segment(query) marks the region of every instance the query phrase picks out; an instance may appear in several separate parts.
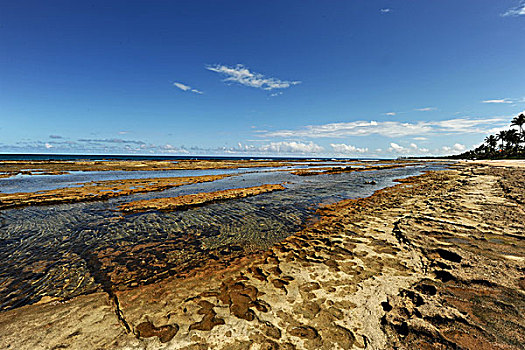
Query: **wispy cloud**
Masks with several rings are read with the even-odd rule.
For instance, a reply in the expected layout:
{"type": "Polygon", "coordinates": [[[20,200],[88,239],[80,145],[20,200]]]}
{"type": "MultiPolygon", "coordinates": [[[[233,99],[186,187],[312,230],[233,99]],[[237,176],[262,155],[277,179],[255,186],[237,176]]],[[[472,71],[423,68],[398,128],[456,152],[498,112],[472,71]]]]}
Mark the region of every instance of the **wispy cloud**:
{"type": "Polygon", "coordinates": [[[173,85],[183,91],[187,91],[199,94],[203,94],[203,92],[193,88],[191,86],[178,82],[174,82],[173,85]]]}
{"type": "Polygon", "coordinates": [[[78,139],[78,142],[87,143],[94,143],[119,144],[146,144],[146,142],[138,140],[128,140],[116,138],[110,138],[108,139],[78,139]]]}
{"type": "Polygon", "coordinates": [[[485,133],[493,128],[502,126],[508,123],[508,117],[495,117],[474,119],[465,117],[438,121],[403,122],[393,121],[357,121],[305,126],[299,129],[291,130],[287,130],[267,131],[259,133],[262,137],[311,138],[341,138],[351,136],[365,136],[375,134],[389,137],[416,136],[431,134],[485,133]]]}
{"type": "Polygon", "coordinates": [[[444,146],[431,150],[427,148],[423,148],[414,143],[411,143],[407,146],[402,146],[397,143],[391,142],[389,147],[387,151],[394,154],[411,155],[444,155],[455,154],[463,152],[468,148],[464,145],[456,142],[453,146],[444,146]]]}
{"type": "Polygon", "coordinates": [[[456,154],[463,152],[468,148],[464,144],[456,143],[450,146],[443,146],[439,148],[432,149],[421,147],[414,143],[411,143],[407,146],[403,146],[396,143],[392,142],[387,150],[387,152],[394,154],[411,155],[435,155],[433,156],[456,154]]]}
{"type": "Polygon", "coordinates": [[[444,152],[447,153],[454,152],[452,153],[462,152],[466,150],[467,149],[465,145],[457,143],[456,143],[452,146],[444,146],[440,149],[444,152]]]}
{"type": "Polygon", "coordinates": [[[231,67],[223,65],[218,65],[206,66],[206,69],[220,74],[227,77],[223,81],[238,83],[245,86],[262,89],[263,90],[284,89],[302,83],[299,81],[287,81],[274,78],[267,78],[262,74],[253,72],[243,65],[239,64],[238,65],[231,67]]]}
{"type": "Polygon", "coordinates": [[[324,151],[324,148],[312,142],[305,143],[299,142],[292,142],[283,141],[279,142],[272,142],[269,144],[261,146],[259,149],[264,152],[279,153],[319,153],[324,151]]]}
{"type": "Polygon", "coordinates": [[[0,150],[24,152],[39,152],[49,150],[49,151],[58,152],[92,153],[133,154],[186,154],[190,152],[183,146],[178,147],[167,144],[155,144],[140,140],[106,139],[79,139],[74,141],[70,140],[56,140],[49,142],[41,141],[37,140],[33,141],[19,142],[13,145],[0,144],[0,150]]]}
{"type": "Polygon", "coordinates": [[[397,114],[394,112],[386,112],[388,113],[384,113],[384,115],[389,116],[394,116],[397,114]]]}
{"type": "Polygon", "coordinates": [[[369,149],[367,148],[359,148],[355,146],[346,144],[330,144],[330,145],[335,153],[342,154],[350,154],[363,153],[367,153],[369,149]]]}
{"type": "Polygon", "coordinates": [[[514,102],[510,99],[506,98],[502,99],[495,99],[483,100],[482,103],[493,104],[510,104],[514,102]]]}
{"type": "Polygon", "coordinates": [[[434,111],[438,109],[434,107],[426,107],[424,108],[418,108],[414,110],[417,111],[426,112],[429,111],[434,111]]]}
{"type": "Polygon", "coordinates": [[[63,137],[59,135],[49,135],[49,138],[52,139],[62,139],[63,137]]]}
{"type": "MultiPolygon", "coordinates": [[[[385,149],[379,148],[371,151],[366,147],[358,147],[353,145],[341,143],[331,143],[326,148],[314,142],[296,141],[286,141],[272,142],[266,141],[262,144],[244,144],[240,143],[232,147],[205,147],[195,146],[187,147],[183,145],[175,146],[169,143],[161,144],[155,144],[140,140],[89,139],[81,139],[74,141],[69,140],[65,141],[59,140],[50,142],[40,141],[22,141],[9,145],[0,143],[0,151],[19,152],[64,152],[88,154],[102,154],[101,152],[109,154],[172,154],[179,155],[192,154],[197,155],[202,154],[209,155],[213,154],[220,155],[260,155],[335,156],[348,156],[357,155],[362,156],[371,155],[375,156],[382,155],[435,155],[456,154],[467,150],[466,146],[458,143],[444,146],[430,150],[404,140],[389,143],[389,147],[385,149]]],[[[261,142],[261,140],[253,140],[250,142],[261,142]]]]}
{"type": "MultiPolygon", "coordinates": [[[[396,143],[392,142],[391,141],[388,151],[392,153],[407,154],[413,154],[417,152],[418,151],[418,147],[415,143],[411,143],[408,147],[404,147],[396,143]]],[[[422,151],[418,152],[421,153],[421,152],[422,151]]]]}
{"type": "Polygon", "coordinates": [[[514,17],[521,16],[525,15],[525,1],[521,1],[519,5],[515,7],[511,8],[501,15],[501,16],[506,17],[514,17]]]}
{"type": "Polygon", "coordinates": [[[224,152],[229,153],[240,153],[263,154],[317,154],[325,152],[325,148],[313,142],[279,141],[281,142],[273,142],[261,145],[250,145],[238,143],[237,147],[226,148],[220,149],[224,152]]]}
{"type": "Polygon", "coordinates": [[[391,13],[393,11],[389,8],[382,8],[384,9],[380,9],[380,13],[383,14],[391,13]]]}

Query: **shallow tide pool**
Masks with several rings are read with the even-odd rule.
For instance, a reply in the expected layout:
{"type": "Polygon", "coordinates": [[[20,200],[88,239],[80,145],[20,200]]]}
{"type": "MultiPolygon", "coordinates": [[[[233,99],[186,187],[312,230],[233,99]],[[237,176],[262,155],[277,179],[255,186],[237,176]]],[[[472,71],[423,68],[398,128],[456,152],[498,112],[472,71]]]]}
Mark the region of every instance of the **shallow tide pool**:
{"type": "Polygon", "coordinates": [[[0,310],[9,309],[36,302],[45,296],[63,299],[99,290],[120,289],[153,282],[204,264],[210,259],[218,259],[244,251],[265,248],[300,230],[314,215],[319,205],[333,203],[343,199],[365,197],[377,190],[394,184],[393,180],[419,174],[423,171],[442,169],[443,165],[423,165],[396,169],[303,177],[280,171],[250,171],[217,181],[183,186],[163,191],[116,198],[106,201],[11,209],[0,211],[0,292],[0,310]],[[252,197],[215,203],[182,211],[164,212],[155,211],[122,216],[117,206],[133,200],[176,196],[193,193],[214,191],[232,188],[257,186],[266,183],[286,183],[287,189],[252,197]],[[365,185],[370,180],[376,181],[376,185],[365,185]]]}

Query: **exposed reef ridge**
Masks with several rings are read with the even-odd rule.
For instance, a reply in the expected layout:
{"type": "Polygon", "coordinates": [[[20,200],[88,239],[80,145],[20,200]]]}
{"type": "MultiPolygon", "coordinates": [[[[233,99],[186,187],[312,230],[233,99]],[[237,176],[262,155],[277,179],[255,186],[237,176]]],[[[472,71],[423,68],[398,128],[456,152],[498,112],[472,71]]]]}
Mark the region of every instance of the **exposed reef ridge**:
{"type": "MultiPolygon", "coordinates": [[[[285,161],[269,160],[196,160],[182,159],[177,161],[165,160],[129,160],[121,161],[117,160],[81,161],[0,161],[0,178],[6,178],[18,175],[58,175],[67,174],[72,171],[159,171],[182,170],[236,169],[241,168],[276,167],[302,165],[318,166],[327,164],[325,160],[306,160],[302,161],[292,160],[285,161]]],[[[330,162],[353,163],[354,162],[341,160],[330,162]]]]}
{"type": "Polygon", "coordinates": [[[245,255],[229,261],[213,260],[183,276],[171,277],[157,283],[115,291],[112,299],[101,293],[78,297],[63,303],[53,302],[27,306],[0,313],[0,348],[26,349],[47,348],[80,348],[129,349],[485,349],[522,349],[525,342],[524,314],[525,310],[525,246],[524,170],[472,165],[462,165],[446,171],[432,172],[406,179],[396,186],[377,191],[372,197],[344,201],[321,208],[319,221],[266,250],[245,255]]]}
{"type": "Polygon", "coordinates": [[[119,206],[119,210],[126,213],[133,212],[138,212],[152,210],[159,210],[164,211],[179,210],[214,202],[231,199],[242,198],[280,190],[286,189],[282,184],[265,184],[265,185],[243,188],[230,189],[219,191],[199,193],[180,196],[176,197],[158,198],[147,200],[132,201],[119,206]]]}
{"type": "Polygon", "coordinates": [[[79,187],[70,187],[44,191],[32,192],[10,193],[0,193],[0,209],[37,205],[44,205],[101,200],[138,193],[142,193],[165,190],[171,188],[189,184],[214,181],[234,175],[207,175],[205,176],[155,178],[99,181],[84,183],[78,183],[79,187]]]}
{"type": "Polygon", "coordinates": [[[402,162],[398,163],[381,165],[368,165],[361,167],[354,167],[350,166],[344,167],[319,168],[302,169],[291,172],[292,174],[300,176],[311,176],[320,175],[337,174],[353,172],[371,171],[378,170],[394,169],[398,168],[402,168],[410,166],[416,166],[422,164],[419,162],[402,162]]]}

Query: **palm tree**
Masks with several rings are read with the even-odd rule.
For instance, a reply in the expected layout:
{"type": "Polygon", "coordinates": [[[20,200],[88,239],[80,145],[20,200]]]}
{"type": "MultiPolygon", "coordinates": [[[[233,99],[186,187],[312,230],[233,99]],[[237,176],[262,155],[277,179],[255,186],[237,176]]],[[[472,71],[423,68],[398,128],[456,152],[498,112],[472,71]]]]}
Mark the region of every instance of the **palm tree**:
{"type": "Polygon", "coordinates": [[[523,126],[525,123],[525,116],[523,113],[518,116],[514,118],[513,119],[511,122],[511,126],[515,126],[514,125],[519,127],[521,134],[523,134],[524,133],[523,126]]]}
{"type": "Polygon", "coordinates": [[[520,133],[518,143],[525,142],[525,132],[523,128],[523,126],[525,123],[525,116],[523,113],[518,116],[514,118],[511,122],[511,126],[518,126],[520,130],[520,133]]]}
{"type": "Polygon", "coordinates": [[[520,138],[520,134],[518,134],[517,130],[513,129],[511,129],[507,131],[506,136],[507,147],[510,148],[509,146],[512,145],[514,149],[517,149],[518,145],[519,147],[520,138]]]}
{"type": "Polygon", "coordinates": [[[491,135],[485,138],[485,142],[489,147],[491,152],[495,152],[494,151],[497,145],[497,141],[498,141],[497,137],[493,135],[491,135]]]}
{"type": "Polygon", "coordinates": [[[507,132],[506,130],[502,130],[495,136],[498,138],[496,139],[501,141],[501,145],[500,149],[503,149],[503,144],[506,139],[507,132]]]}

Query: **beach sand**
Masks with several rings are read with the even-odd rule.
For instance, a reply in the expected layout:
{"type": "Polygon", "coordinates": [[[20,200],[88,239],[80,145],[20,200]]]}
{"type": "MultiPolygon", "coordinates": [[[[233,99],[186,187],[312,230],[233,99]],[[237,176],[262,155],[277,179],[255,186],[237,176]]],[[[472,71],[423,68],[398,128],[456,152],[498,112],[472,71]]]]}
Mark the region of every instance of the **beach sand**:
{"type": "Polygon", "coordinates": [[[524,168],[525,166],[525,160],[521,159],[515,159],[511,160],[484,160],[464,161],[464,162],[468,164],[479,164],[495,166],[513,167],[524,168]]]}
{"type": "Polygon", "coordinates": [[[389,349],[522,349],[525,342],[525,247],[523,243],[525,236],[525,170],[508,162],[505,167],[470,162],[459,164],[446,171],[432,172],[400,181],[398,185],[378,191],[372,197],[344,201],[319,209],[320,219],[266,251],[257,252],[228,261],[216,260],[183,276],[173,277],[157,283],[109,293],[96,293],[61,302],[45,299],[39,303],[0,313],[0,348],[15,349],[389,349]]]}

